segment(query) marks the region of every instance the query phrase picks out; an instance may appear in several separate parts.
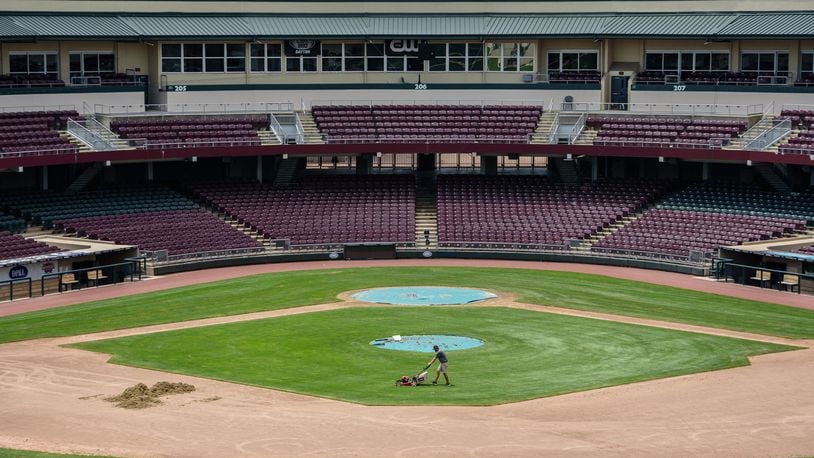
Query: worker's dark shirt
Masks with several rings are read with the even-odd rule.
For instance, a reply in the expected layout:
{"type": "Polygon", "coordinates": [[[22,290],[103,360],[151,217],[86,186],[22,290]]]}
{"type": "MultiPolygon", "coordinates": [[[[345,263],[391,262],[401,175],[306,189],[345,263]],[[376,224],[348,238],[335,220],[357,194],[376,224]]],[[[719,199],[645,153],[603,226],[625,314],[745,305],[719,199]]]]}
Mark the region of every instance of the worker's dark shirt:
{"type": "Polygon", "coordinates": [[[448,360],[444,352],[443,351],[439,351],[436,353],[436,357],[440,363],[446,363],[449,361],[448,360]]]}

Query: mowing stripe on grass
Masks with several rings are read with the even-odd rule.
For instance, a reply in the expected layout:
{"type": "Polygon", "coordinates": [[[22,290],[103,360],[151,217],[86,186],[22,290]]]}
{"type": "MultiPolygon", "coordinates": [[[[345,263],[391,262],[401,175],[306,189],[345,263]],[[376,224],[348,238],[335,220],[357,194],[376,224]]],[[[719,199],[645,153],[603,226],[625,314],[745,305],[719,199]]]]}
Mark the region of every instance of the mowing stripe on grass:
{"type": "Polygon", "coordinates": [[[567,272],[514,269],[438,267],[388,267],[286,272],[258,275],[40,311],[0,318],[0,343],[44,337],[64,336],[238,314],[331,302],[342,292],[374,287],[416,285],[464,286],[516,293],[523,302],[706,326],[790,338],[814,338],[814,311],[602,276],[567,272]]]}

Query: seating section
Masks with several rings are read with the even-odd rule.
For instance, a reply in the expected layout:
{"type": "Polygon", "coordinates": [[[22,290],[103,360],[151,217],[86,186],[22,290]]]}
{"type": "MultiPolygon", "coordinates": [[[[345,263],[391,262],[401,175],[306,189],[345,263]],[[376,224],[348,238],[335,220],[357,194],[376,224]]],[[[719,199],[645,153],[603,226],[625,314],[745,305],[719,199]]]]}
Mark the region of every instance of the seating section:
{"type": "Polygon", "coordinates": [[[33,240],[5,231],[0,231],[0,260],[4,260],[17,259],[53,253],[63,251],[58,248],[33,240]]]}
{"type": "Polygon", "coordinates": [[[601,73],[596,71],[565,71],[563,72],[549,72],[549,82],[554,83],[577,84],[599,84],[601,77],[601,73]]]}
{"type": "Polygon", "coordinates": [[[799,135],[791,138],[788,142],[779,147],[779,152],[786,154],[814,154],[814,110],[790,109],[786,109],[781,112],[780,117],[790,119],[792,123],[792,128],[800,131],[799,135]]]}
{"type": "Polygon", "coordinates": [[[232,117],[210,116],[155,118],[132,118],[112,121],[110,126],[111,130],[117,133],[121,138],[142,140],[147,147],[178,147],[257,146],[261,144],[256,130],[268,127],[268,119],[266,115],[232,117]]]}
{"type": "Polygon", "coordinates": [[[660,117],[651,116],[647,117],[631,116],[624,117],[618,116],[589,116],[586,122],[587,127],[599,129],[593,145],[608,146],[638,146],[719,147],[728,143],[731,138],[746,130],[747,125],[745,120],[739,119],[715,119],[660,117]]]}
{"type": "Polygon", "coordinates": [[[719,85],[752,86],[758,84],[758,75],[754,73],[726,72],[683,72],[679,75],[676,71],[644,71],[637,74],[635,81],[636,84],[682,84],[705,85],[719,85]]]}
{"type": "Polygon", "coordinates": [[[471,247],[507,244],[522,245],[546,245],[564,248],[568,240],[586,238],[615,221],[636,211],[665,189],[665,183],[632,180],[620,181],[610,180],[584,184],[577,187],[553,183],[544,177],[530,176],[440,175],[438,181],[438,237],[441,246],[466,246],[471,247]]]}
{"type": "Polygon", "coordinates": [[[328,175],[330,176],[306,176],[301,183],[285,188],[276,188],[254,182],[215,182],[190,184],[190,189],[208,204],[273,240],[289,240],[290,245],[337,244],[352,242],[378,242],[415,243],[415,188],[413,175],[374,175],[361,177],[328,175]]]}
{"type": "Polygon", "coordinates": [[[593,251],[662,253],[678,257],[688,257],[691,251],[699,251],[709,256],[722,246],[737,245],[749,241],[764,240],[803,229],[808,222],[814,222],[814,193],[810,192],[797,196],[790,197],[775,193],[762,191],[754,187],[735,184],[694,184],[677,193],[647,212],[643,216],[592,246],[593,251]]]}
{"type": "Polygon", "coordinates": [[[454,142],[476,142],[527,143],[530,135],[535,130],[542,111],[540,107],[516,105],[498,106],[456,105],[376,105],[372,106],[330,105],[313,107],[312,112],[317,125],[329,143],[383,142],[394,143],[423,141],[454,142]]]}
{"type": "Polygon", "coordinates": [[[8,214],[0,213],[0,231],[7,231],[13,233],[23,232],[26,228],[26,223],[24,220],[20,219],[8,214]]]}
{"type": "Polygon", "coordinates": [[[119,244],[136,245],[146,251],[167,250],[169,255],[176,255],[233,249],[254,248],[262,251],[262,246],[250,237],[234,229],[181,194],[161,186],[126,186],[103,188],[94,191],[74,194],[20,192],[2,197],[5,209],[47,227],[95,239],[112,241],[119,244]]]}
{"type": "Polygon", "coordinates": [[[814,255],[814,245],[808,245],[810,246],[805,246],[800,248],[796,251],[799,253],[810,255],[814,255]]]}
{"type": "Polygon", "coordinates": [[[79,119],[77,111],[27,111],[25,112],[6,112],[0,113],[0,153],[14,153],[33,152],[49,150],[55,153],[73,153],[78,151],[78,147],[65,138],[61,137],[58,131],[66,129],[68,118],[79,119]]]}
{"type": "Polygon", "coordinates": [[[0,75],[0,88],[36,88],[59,87],[64,87],[66,83],[53,74],[8,74],[6,75],[0,75]]]}

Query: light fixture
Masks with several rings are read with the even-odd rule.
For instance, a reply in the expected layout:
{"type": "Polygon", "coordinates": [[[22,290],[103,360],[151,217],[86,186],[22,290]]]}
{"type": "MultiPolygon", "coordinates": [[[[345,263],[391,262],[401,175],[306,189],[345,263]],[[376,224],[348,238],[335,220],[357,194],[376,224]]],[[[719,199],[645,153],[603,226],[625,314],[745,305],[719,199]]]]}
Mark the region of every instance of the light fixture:
{"type": "Polygon", "coordinates": [[[105,166],[109,166],[108,167],[112,165],[112,162],[110,160],[106,160],[105,162],[105,166]]]}
{"type": "Polygon", "coordinates": [[[191,162],[197,162],[198,159],[197,156],[192,156],[191,158],[191,162]]]}

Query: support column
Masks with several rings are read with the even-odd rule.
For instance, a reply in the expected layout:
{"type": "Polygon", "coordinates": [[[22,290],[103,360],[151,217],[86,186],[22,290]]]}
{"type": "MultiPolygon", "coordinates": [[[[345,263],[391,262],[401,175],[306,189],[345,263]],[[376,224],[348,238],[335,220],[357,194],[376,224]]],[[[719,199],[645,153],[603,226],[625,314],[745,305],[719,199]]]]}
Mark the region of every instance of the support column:
{"type": "Polygon", "coordinates": [[[48,167],[47,165],[42,167],[42,190],[46,192],[49,188],[49,172],[48,167]]]}
{"type": "Polygon", "coordinates": [[[810,172],[810,185],[813,186],[814,186],[814,168],[813,166],[810,172]]]}
{"type": "Polygon", "coordinates": [[[708,181],[709,179],[709,163],[705,162],[703,163],[702,164],[702,181],[708,181]]]}
{"type": "Polygon", "coordinates": [[[498,165],[497,156],[481,156],[480,166],[480,170],[482,174],[486,175],[491,176],[497,175],[498,165]]]}
{"type": "Polygon", "coordinates": [[[256,167],[256,179],[259,183],[263,183],[263,160],[262,156],[257,156],[256,167]]]}
{"type": "Polygon", "coordinates": [[[147,162],[147,180],[149,181],[153,181],[154,179],[154,171],[153,162],[147,162]]]}
{"type": "Polygon", "coordinates": [[[369,175],[371,171],[373,162],[373,154],[362,154],[357,156],[356,157],[356,175],[369,175]]]}
{"type": "Polygon", "coordinates": [[[591,158],[591,180],[595,182],[598,178],[598,158],[594,156],[594,157],[591,158]]]}

